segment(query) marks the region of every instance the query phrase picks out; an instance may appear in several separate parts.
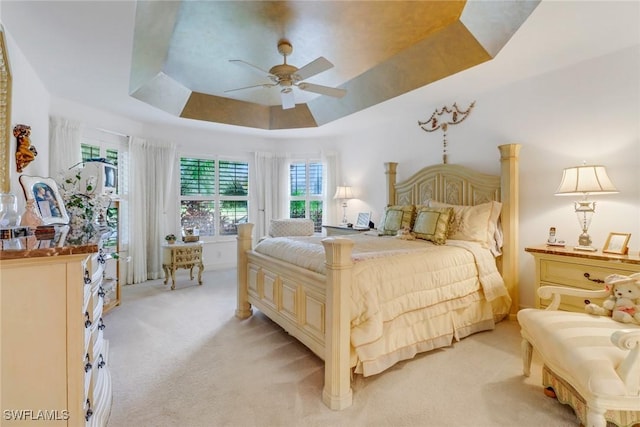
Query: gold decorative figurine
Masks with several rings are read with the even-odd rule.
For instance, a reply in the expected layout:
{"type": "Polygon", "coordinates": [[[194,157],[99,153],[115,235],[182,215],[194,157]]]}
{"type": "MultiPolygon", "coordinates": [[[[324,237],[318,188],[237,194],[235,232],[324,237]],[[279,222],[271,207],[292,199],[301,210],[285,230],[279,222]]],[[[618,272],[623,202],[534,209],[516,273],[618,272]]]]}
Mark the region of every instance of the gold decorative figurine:
{"type": "Polygon", "coordinates": [[[37,152],[34,146],[31,145],[30,138],[31,129],[29,125],[17,124],[13,130],[13,134],[16,138],[16,160],[17,172],[21,173],[26,166],[37,157],[37,152]]]}

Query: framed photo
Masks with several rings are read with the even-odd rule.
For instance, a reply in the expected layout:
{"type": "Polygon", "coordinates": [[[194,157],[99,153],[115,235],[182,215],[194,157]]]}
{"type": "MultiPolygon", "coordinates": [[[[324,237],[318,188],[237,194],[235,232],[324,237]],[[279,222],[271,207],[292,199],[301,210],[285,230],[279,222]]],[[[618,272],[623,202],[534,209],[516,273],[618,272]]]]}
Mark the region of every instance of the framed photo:
{"type": "Polygon", "coordinates": [[[606,253],[621,254],[627,254],[628,250],[628,244],[631,234],[629,233],[617,233],[613,232],[609,234],[609,235],[603,248],[602,252],[606,253]]]}
{"type": "Polygon", "coordinates": [[[369,228],[370,216],[370,212],[362,212],[358,214],[357,219],[355,226],[355,227],[360,228],[369,228]]]}
{"type": "Polygon", "coordinates": [[[26,200],[33,200],[36,207],[36,211],[43,221],[44,225],[59,224],[69,224],[69,218],[62,198],[59,192],[56,182],[51,178],[33,176],[21,175],[19,179],[24,191],[26,200]]]}

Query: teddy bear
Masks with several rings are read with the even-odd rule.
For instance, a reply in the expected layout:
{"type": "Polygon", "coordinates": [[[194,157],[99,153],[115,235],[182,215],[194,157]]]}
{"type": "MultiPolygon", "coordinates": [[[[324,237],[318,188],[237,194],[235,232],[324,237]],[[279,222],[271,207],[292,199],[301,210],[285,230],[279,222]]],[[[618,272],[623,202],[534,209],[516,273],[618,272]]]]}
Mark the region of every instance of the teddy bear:
{"type": "Polygon", "coordinates": [[[602,306],[592,303],[585,306],[585,312],[592,314],[610,316],[615,320],[624,323],[640,323],[640,273],[635,273],[630,276],[624,276],[616,274],[609,275],[605,279],[605,289],[611,291],[611,295],[603,302],[602,306]]]}
{"type": "Polygon", "coordinates": [[[398,230],[395,237],[404,240],[415,240],[416,238],[414,234],[412,233],[408,227],[404,227],[404,228],[398,230]]]}

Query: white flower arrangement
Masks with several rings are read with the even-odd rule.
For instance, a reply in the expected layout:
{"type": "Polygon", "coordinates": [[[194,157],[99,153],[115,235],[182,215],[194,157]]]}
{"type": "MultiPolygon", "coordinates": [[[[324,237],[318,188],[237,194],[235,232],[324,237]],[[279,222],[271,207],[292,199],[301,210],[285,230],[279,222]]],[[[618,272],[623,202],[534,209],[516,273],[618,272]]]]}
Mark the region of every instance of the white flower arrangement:
{"type": "Polygon", "coordinates": [[[70,219],[70,230],[67,240],[72,239],[80,239],[89,235],[93,234],[98,221],[106,216],[106,211],[110,204],[111,200],[108,195],[100,194],[95,193],[97,177],[93,176],[88,177],[85,184],[86,192],[82,192],[81,185],[81,176],[79,170],[73,171],[68,172],[66,176],[59,180],[59,190],[65,204],[66,209],[70,219]]]}

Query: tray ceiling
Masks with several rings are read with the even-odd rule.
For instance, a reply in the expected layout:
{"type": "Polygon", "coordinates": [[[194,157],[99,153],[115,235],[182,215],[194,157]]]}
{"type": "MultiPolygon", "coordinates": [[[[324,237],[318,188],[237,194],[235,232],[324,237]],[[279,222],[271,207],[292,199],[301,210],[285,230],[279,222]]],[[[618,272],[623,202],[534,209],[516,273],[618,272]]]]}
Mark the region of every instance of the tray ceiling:
{"type": "Polygon", "coordinates": [[[382,102],[492,59],[509,40],[540,2],[536,1],[310,1],[286,2],[256,1],[227,1],[137,2],[133,52],[130,79],[130,96],[180,117],[264,129],[288,129],[320,126],[382,102]],[[266,70],[284,61],[277,49],[278,41],[284,38],[291,42],[294,51],[287,58],[287,63],[301,67],[322,55],[334,64],[333,68],[309,78],[308,82],[348,90],[344,98],[333,98],[295,89],[296,108],[282,110],[279,89],[261,87],[225,93],[229,89],[269,83],[268,79],[251,69],[228,60],[240,59],[266,70]]]}

